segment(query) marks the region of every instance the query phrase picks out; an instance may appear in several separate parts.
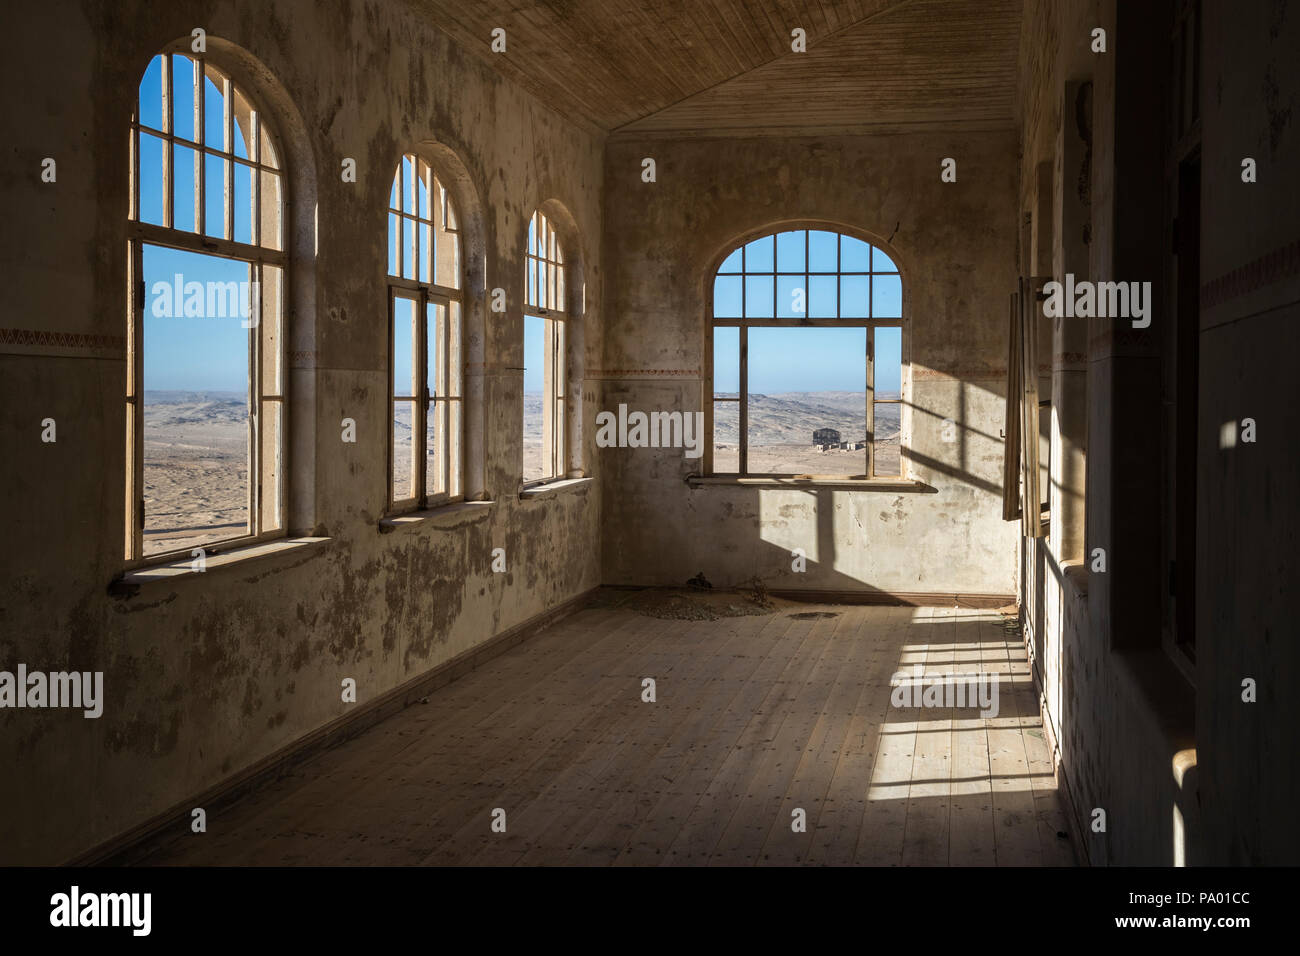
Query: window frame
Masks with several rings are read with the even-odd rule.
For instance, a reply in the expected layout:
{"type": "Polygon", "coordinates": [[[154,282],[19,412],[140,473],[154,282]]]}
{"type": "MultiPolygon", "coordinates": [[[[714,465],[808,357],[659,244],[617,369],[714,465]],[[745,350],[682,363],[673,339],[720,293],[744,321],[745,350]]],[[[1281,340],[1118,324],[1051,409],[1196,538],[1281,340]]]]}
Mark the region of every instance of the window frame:
{"type": "MultiPolygon", "coordinates": [[[[550,458],[550,473],[541,477],[529,479],[523,475],[521,454],[521,488],[526,489],[564,480],[570,476],[570,461],[568,451],[568,323],[570,316],[567,299],[571,292],[571,261],[565,259],[563,248],[565,240],[554,227],[554,219],[539,208],[531,215],[529,231],[537,236],[537,253],[530,251],[525,233],[525,289],[523,313],[525,325],[528,317],[541,319],[544,323],[543,346],[543,455],[550,458]],[[538,304],[533,297],[540,298],[545,274],[545,298],[551,305],[538,304]]],[[[521,377],[521,407],[525,400],[521,377]]]]}
{"type": "Polygon", "coordinates": [[[277,130],[247,85],[237,83],[231,70],[181,41],[160,50],[149,58],[161,57],[162,131],[142,123],[139,90],[149,67],[138,77],[129,120],[128,204],[126,264],[127,290],[127,357],[124,567],[128,569],[189,559],[197,547],[207,556],[288,536],[288,447],[289,421],[287,348],[290,301],[288,226],[291,203],[290,180],[277,130]],[[250,266],[250,287],[259,291],[257,323],[249,329],[248,533],[150,554],[144,553],[144,312],[148,298],[142,259],[147,245],[241,262],[250,266]],[[148,135],[163,142],[162,179],[163,225],[141,220],[140,136],[148,135]],[[177,145],[195,151],[194,233],[175,226],[174,166],[177,145]],[[174,96],[174,60],[178,55],[193,61],[195,140],[177,135],[174,96]],[[215,156],[225,161],[222,236],[207,235],[206,157],[215,156]],[[209,66],[223,79],[223,145],[219,150],[206,143],[206,84],[209,66]],[[251,167],[250,244],[234,240],[234,171],[237,166],[251,167]],[[262,245],[263,180],[270,174],[279,184],[276,247],[262,245]],[[248,158],[234,153],[235,89],[249,107],[249,129],[244,135],[248,158]],[[267,461],[264,446],[265,403],[279,407],[274,461],[267,461]],[[274,311],[267,308],[265,271],[269,267],[280,271],[274,311]],[[267,361],[274,362],[279,388],[267,392],[267,361]],[[263,513],[269,506],[279,520],[271,527],[263,513]],[[264,160],[263,148],[268,145],[272,154],[269,166],[264,160]]]}
{"type": "Polygon", "coordinates": [[[391,185],[385,208],[385,229],[393,216],[397,215],[397,276],[384,269],[387,292],[387,415],[385,516],[393,516],[452,504],[465,500],[465,292],[466,279],[465,238],[459,211],[438,166],[417,150],[401,154],[393,177],[398,181],[398,207],[403,206],[406,162],[410,158],[415,174],[412,186],[418,188],[422,168],[428,172],[429,219],[419,216],[418,191],[414,195],[414,213],[393,206],[391,185]],[[415,354],[423,359],[413,363],[412,396],[396,396],[394,386],[396,355],[394,337],[395,303],[400,298],[415,302],[415,354]],[[439,231],[456,234],[458,240],[456,270],[459,288],[437,284],[437,261],[431,257],[428,281],[420,281],[421,225],[428,225],[431,239],[436,240],[439,231]],[[412,496],[401,499],[394,498],[395,459],[394,446],[395,411],[399,400],[412,403],[412,496]],[[429,492],[427,432],[429,413],[444,405],[442,436],[442,489],[429,492]],[[445,317],[435,330],[439,348],[439,370],[449,384],[447,395],[429,391],[429,306],[442,307],[445,317]],[[403,277],[406,247],[403,240],[405,219],[413,221],[415,263],[414,278],[403,277]],[[455,395],[449,390],[453,369],[457,373],[455,395]],[[453,331],[453,313],[457,328],[453,331]]]}
{"type": "Polygon", "coordinates": [[[702,381],[702,397],[706,437],[701,466],[701,475],[737,480],[822,479],[829,481],[863,480],[899,483],[910,480],[910,458],[902,452],[907,446],[906,416],[910,389],[910,312],[909,285],[903,264],[893,249],[870,235],[840,224],[801,221],[766,227],[729,243],[725,250],[713,260],[705,276],[705,312],[702,381]],[[865,379],[866,460],[863,475],[749,472],[748,467],[748,329],[753,328],[817,328],[864,329],[866,342],[864,373],[865,379]],[[778,317],[779,276],[801,276],[805,279],[804,290],[808,298],[811,277],[823,276],[836,278],[836,317],[778,317]],[[878,328],[899,328],[900,383],[898,399],[877,399],[875,384],[875,333],[878,328]],[[738,471],[719,472],[714,468],[714,414],[716,402],[738,403],[738,471]],[[899,474],[876,474],[875,406],[888,404],[899,405],[899,474]],[[714,341],[717,328],[738,328],[738,391],[736,399],[716,399],[714,341]],[[746,318],[747,276],[769,276],[773,278],[773,317],[746,318]],[[840,278],[847,276],[868,276],[867,317],[842,317],[840,278]],[[900,286],[900,316],[876,319],[873,315],[875,275],[896,276],[900,286]],[[720,275],[741,277],[741,317],[715,317],[715,282],[720,275]],[[780,272],[777,258],[776,235],[804,231],[804,267],[802,272],[780,272]],[[837,235],[835,272],[816,272],[811,269],[809,232],[828,232],[837,235]],[[842,271],[842,236],[864,242],[873,249],[868,271],[842,271]],[[745,272],[745,247],[770,236],[773,240],[772,272],[745,272]],[[896,267],[894,272],[875,271],[874,250],[879,250],[896,267]],[[721,273],[720,268],[734,253],[741,252],[741,272],[721,273]]]}

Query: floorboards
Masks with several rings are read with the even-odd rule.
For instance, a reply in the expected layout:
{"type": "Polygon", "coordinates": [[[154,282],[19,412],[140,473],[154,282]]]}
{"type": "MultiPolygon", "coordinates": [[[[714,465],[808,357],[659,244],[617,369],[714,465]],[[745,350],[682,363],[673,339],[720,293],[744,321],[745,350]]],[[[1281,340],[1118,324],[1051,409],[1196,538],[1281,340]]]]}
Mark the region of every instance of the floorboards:
{"type": "Polygon", "coordinates": [[[159,842],[148,863],[188,865],[1075,865],[1024,653],[993,611],[949,608],[795,605],[765,614],[685,621],[659,619],[616,607],[594,607],[573,615],[434,692],[426,699],[309,761],[208,819],[208,831],[159,842]],[[995,678],[997,713],[983,713],[975,700],[893,701],[896,685],[972,676],[995,678]],[[505,813],[505,832],[491,829],[497,809],[505,813]],[[654,680],[654,701],[643,700],[644,679],[654,680]]]}

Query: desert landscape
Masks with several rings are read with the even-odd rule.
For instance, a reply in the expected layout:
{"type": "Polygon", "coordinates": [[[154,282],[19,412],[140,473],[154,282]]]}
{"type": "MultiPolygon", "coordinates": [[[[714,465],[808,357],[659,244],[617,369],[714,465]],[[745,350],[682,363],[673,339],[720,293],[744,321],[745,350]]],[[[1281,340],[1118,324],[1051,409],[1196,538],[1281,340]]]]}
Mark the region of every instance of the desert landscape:
{"type": "Polygon", "coordinates": [[[144,417],[143,468],[145,512],[143,543],[145,555],[199,547],[248,533],[249,517],[247,400],[242,392],[193,392],[146,390],[144,394],[144,417]]]}
{"type": "MultiPolygon", "coordinates": [[[[864,475],[867,465],[867,450],[830,449],[819,452],[811,440],[814,429],[830,428],[840,432],[842,441],[852,443],[866,439],[865,393],[845,391],[823,391],[749,395],[749,441],[748,468],[749,474],[803,474],[849,476],[864,475]]],[[[739,404],[732,402],[716,402],[714,425],[714,471],[722,474],[738,470],[739,404]]],[[[878,404],[876,408],[876,474],[899,475],[899,404],[878,404]]],[[[881,399],[897,397],[881,395],[881,399]]]]}
{"type": "MultiPolygon", "coordinates": [[[[144,554],[149,555],[204,546],[246,534],[249,524],[248,497],[247,402],[242,392],[147,390],[144,397],[144,554]]],[[[866,450],[816,450],[811,441],[815,428],[836,428],[846,443],[861,440],[865,434],[864,394],[827,391],[750,396],[750,473],[758,474],[862,475],[866,467],[866,450]]],[[[715,424],[715,472],[733,471],[737,468],[738,410],[736,404],[718,403],[715,424]]],[[[535,394],[524,397],[524,479],[542,475],[542,397],[535,394]]],[[[898,405],[877,405],[877,474],[898,474],[898,405]]],[[[401,405],[394,417],[394,452],[400,467],[395,489],[398,498],[410,492],[411,419],[409,406],[401,405]]]]}

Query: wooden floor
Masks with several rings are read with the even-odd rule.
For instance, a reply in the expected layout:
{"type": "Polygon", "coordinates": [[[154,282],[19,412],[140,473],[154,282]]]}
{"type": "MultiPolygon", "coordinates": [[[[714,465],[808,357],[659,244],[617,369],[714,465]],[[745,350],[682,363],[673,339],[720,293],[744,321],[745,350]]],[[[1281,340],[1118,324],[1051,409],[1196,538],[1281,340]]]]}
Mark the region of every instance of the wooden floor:
{"type": "Polygon", "coordinates": [[[770,614],[705,621],[662,620],[610,606],[589,608],[547,629],[402,712],[310,761],[207,821],[208,833],[177,838],[150,856],[147,862],[186,865],[677,864],[1074,865],[1058,798],[1023,648],[996,612],[950,609],[799,605],[770,614]],[[891,706],[891,677],[916,662],[929,674],[979,671],[999,674],[1000,714],[983,720],[974,709],[902,709],[891,706]],[[655,679],[656,702],[642,702],[645,677],[655,679]],[[506,833],[491,831],[492,813],[505,810],[506,833]],[[804,833],[791,826],[799,808],[807,815],[804,833]]]}

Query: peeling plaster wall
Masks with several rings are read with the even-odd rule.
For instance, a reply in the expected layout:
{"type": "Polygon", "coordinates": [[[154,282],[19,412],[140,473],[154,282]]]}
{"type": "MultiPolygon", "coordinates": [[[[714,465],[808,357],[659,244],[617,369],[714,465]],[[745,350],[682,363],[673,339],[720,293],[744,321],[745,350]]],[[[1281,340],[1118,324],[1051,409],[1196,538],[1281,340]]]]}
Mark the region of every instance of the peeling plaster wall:
{"type": "Polygon", "coordinates": [[[1300,196],[1294,179],[1300,167],[1300,80],[1294,60],[1300,45],[1300,9],[1280,1],[1247,5],[1206,0],[1204,36],[1216,38],[1204,58],[1202,195],[1201,312],[1197,514],[1197,679],[1196,716],[1200,802],[1205,820],[1204,849],[1207,861],[1226,864],[1293,865],[1300,861],[1300,822],[1294,805],[1300,782],[1295,739],[1300,723],[1300,631],[1295,608],[1300,523],[1296,497],[1300,482],[1300,404],[1297,400],[1296,369],[1300,364],[1300,196]],[[1223,449],[1219,437],[1223,423],[1256,419],[1256,442],[1223,449]],[[1246,156],[1257,160],[1257,182],[1242,183],[1240,165],[1246,156]],[[1257,681],[1257,703],[1242,702],[1242,681],[1257,681]]]}
{"type": "Polygon", "coordinates": [[[601,139],[568,123],[455,45],[412,6],[354,0],[223,0],[213,3],[86,2],[7,7],[0,60],[5,88],[25,91],[26,107],[3,111],[12,167],[0,190],[13,227],[0,233],[2,328],[30,331],[1,345],[0,487],[7,489],[0,611],[0,669],[105,671],[105,711],[98,721],[67,711],[3,710],[0,723],[0,863],[56,863],[110,839],[344,714],[339,681],[355,677],[363,703],[600,583],[599,487],[593,484],[539,501],[520,501],[523,249],[528,217],[545,199],[561,201],[576,222],[587,283],[584,362],[600,364],[601,139]],[[145,587],[129,601],[109,598],[106,585],[122,569],[128,129],[135,88],[152,54],[197,26],[207,30],[211,60],[233,43],[242,73],[280,129],[298,204],[314,190],[317,210],[294,209],[290,478],[291,531],[329,536],[319,548],[145,587]],[[479,201],[488,286],[508,289],[508,313],[487,314],[482,289],[470,290],[468,310],[479,315],[484,363],[467,380],[481,382],[486,435],[481,468],[490,514],[378,533],[385,497],[386,331],[386,197],[399,154],[431,139],[456,151],[479,201]],[[49,416],[58,422],[58,443],[41,444],[39,422],[49,416]],[[354,417],[359,441],[343,446],[336,422],[354,417]],[[58,158],[58,184],[39,182],[44,156],[58,158]],[[490,573],[491,548],[506,548],[508,573],[490,573]],[[344,156],[357,159],[358,183],[340,181],[344,156]]]}
{"type": "MultiPolygon", "coordinates": [[[[1160,272],[1169,238],[1161,180],[1165,146],[1151,93],[1167,89],[1160,19],[1168,5],[1116,7],[1114,0],[1026,3],[1021,70],[1023,129],[1021,209],[1033,209],[1033,172],[1043,161],[1056,165],[1058,199],[1064,83],[1086,77],[1095,81],[1091,269],[1096,279],[1152,279],[1157,290],[1151,330],[1145,334],[1102,320],[1090,321],[1088,376],[1087,546],[1107,550],[1107,573],[1088,573],[1086,565],[1065,569],[1048,542],[1025,542],[1021,616],[1031,628],[1042,622],[1037,662],[1045,714],[1090,859],[1094,864],[1168,866],[1181,856],[1188,865],[1293,864],[1300,837],[1291,797],[1298,787],[1294,758],[1298,633],[1292,606],[1297,531],[1294,374],[1300,278],[1300,199],[1290,179],[1300,160],[1295,117],[1300,116],[1300,91],[1291,62],[1300,39],[1300,18],[1282,2],[1248,6],[1210,0],[1203,4],[1200,315],[1196,592],[1197,642],[1192,681],[1181,674],[1160,639],[1168,580],[1159,541],[1167,487],[1161,469],[1161,337],[1174,318],[1160,272]],[[1272,439],[1220,449],[1220,425],[1250,416],[1269,423],[1272,439]],[[1082,43],[1095,25],[1107,29],[1111,53],[1093,57],[1082,43]],[[1241,183],[1241,160],[1248,155],[1258,160],[1259,182],[1241,183]],[[1260,681],[1258,703],[1241,702],[1241,680],[1260,681]],[[1091,831],[1093,809],[1106,810],[1107,832],[1091,831]],[[1160,38],[1153,44],[1134,34],[1143,29],[1160,38]]],[[[1059,216],[1053,243],[1059,264],[1062,244],[1059,216]]]]}
{"type": "MultiPolygon", "coordinates": [[[[1089,324],[1085,401],[1087,405],[1086,555],[1099,546],[1107,553],[1107,574],[1090,573],[1074,554],[1062,553],[1060,533],[1041,539],[1022,539],[1022,619],[1041,695],[1040,705],[1060,770],[1064,773],[1088,859],[1095,865],[1170,865],[1174,859],[1173,806],[1180,798],[1172,770],[1174,754],[1190,743],[1192,694],[1158,643],[1158,589],[1141,579],[1130,541],[1158,529],[1143,517],[1141,497],[1130,493],[1125,483],[1137,482],[1150,494],[1159,480],[1159,458],[1149,454],[1155,438],[1144,430],[1142,471],[1117,476],[1117,463],[1138,452],[1134,414],[1147,395],[1131,388],[1135,380],[1150,381],[1152,364],[1158,381],[1158,341],[1106,320],[1071,320],[1089,324]],[[1094,808],[1106,811],[1106,832],[1092,831],[1094,808]],[[1142,615],[1155,606],[1157,629],[1142,615]]],[[[1064,123],[1075,119],[1066,102],[1067,83],[1089,80],[1093,83],[1090,232],[1087,271],[1095,280],[1160,276],[1136,267],[1125,249],[1140,241],[1131,226],[1140,217],[1160,228],[1162,210],[1159,190],[1131,205],[1138,164],[1127,166],[1128,181],[1117,185],[1116,138],[1129,137],[1119,147],[1128,157],[1136,153],[1130,131],[1116,131],[1116,88],[1132,79],[1116,76],[1117,44],[1134,39],[1120,31],[1113,3],[1083,0],[1061,3],[1038,0],[1026,4],[1021,44],[1022,143],[1020,201],[1021,215],[1036,215],[1037,175],[1043,165],[1052,171],[1052,223],[1034,223],[1033,233],[1051,228],[1038,255],[1049,259],[1054,277],[1065,275],[1064,191],[1077,183],[1064,173],[1064,123]],[[1092,53],[1091,30],[1105,28],[1109,53],[1092,53]]],[[[1054,398],[1063,394],[1063,376],[1077,389],[1076,362],[1059,350],[1077,331],[1058,326],[1052,357],[1054,398]]],[[[1056,429],[1053,435],[1053,468],[1064,453],[1079,454],[1056,429]]],[[[1061,509],[1061,490],[1051,487],[1053,520],[1061,509]]]]}
{"type": "Polygon", "coordinates": [[[1014,287],[1016,152],[1014,132],[972,134],[692,140],[610,139],[606,150],[605,251],[608,325],[603,356],[603,408],[700,411],[710,268],[746,234],[786,220],[821,220],[853,226],[885,241],[904,274],[907,327],[903,346],[912,361],[911,410],[903,412],[904,454],[929,491],[794,490],[746,487],[688,487],[683,478],[699,467],[678,450],[602,448],[606,584],[680,584],[700,570],[716,586],[734,586],[758,574],[771,587],[854,591],[1014,593],[1016,527],[1001,520],[1002,425],[1004,413],[1007,295],[1014,287]],[[958,160],[958,182],[940,182],[942,158],[958,160]],[[791,548],[807,550],[807,573],[791,572],[791,548]],[[657,183],[640,180],[644,157],[656,159],[657,183]],[[956,442],[941,441],[944,418],[957,422],[956,442]]]}

